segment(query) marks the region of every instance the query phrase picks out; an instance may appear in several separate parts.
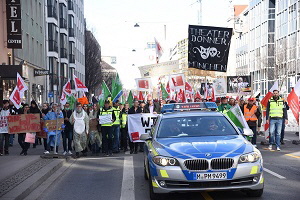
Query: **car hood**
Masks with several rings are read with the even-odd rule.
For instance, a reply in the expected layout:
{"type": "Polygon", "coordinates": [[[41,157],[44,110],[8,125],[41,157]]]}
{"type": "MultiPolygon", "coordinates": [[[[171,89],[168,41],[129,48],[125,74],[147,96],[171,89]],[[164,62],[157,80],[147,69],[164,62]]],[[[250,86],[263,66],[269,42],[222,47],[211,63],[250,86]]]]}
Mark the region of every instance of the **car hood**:
{"type": "Polygon", "coordinates": [[[212,136],[192,137],[170,138],[156,138],[156,145],[158,150],[161,155],[171,156],[184,159],[193,158],[203,158],[226,157],[233,157],[237,155],[247,153],[253,151],[253,146],[248,142],[240,135],[231,135],[227,136],[212,136]]]}

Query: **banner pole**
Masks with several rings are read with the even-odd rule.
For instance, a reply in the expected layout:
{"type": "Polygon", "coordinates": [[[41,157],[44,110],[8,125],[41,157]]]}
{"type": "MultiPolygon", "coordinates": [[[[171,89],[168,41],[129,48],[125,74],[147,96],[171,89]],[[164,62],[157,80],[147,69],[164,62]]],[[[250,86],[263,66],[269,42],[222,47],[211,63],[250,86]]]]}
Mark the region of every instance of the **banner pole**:
{"type": "Polygon", "coordinates": [[[54,154],[58,154],[56,150],[57,150],[57,137],[58,133],[57,133],[59,128],[58,127],[58,119],[60,112],[59,106],[57,109],[56,118],[56,123],[55,138],[55,143],[54,150],[54,154]]]}

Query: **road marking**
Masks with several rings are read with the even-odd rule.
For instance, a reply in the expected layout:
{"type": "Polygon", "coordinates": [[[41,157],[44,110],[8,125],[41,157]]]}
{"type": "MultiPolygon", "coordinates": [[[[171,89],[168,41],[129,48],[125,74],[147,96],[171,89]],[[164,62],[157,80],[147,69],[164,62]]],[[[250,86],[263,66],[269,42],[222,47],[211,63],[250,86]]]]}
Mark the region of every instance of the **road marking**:
{"type": "Polygon", "coordinates": [[[126,151],[125,154],[128,155],[131,153],[128,151],[126,151]]]}
{"type": "Polygon", "coordinates": [[[280,179],[286,179],[286,177],[280,175],[266,168],[264,168],[264,171],[280,179]]]}
{"type": "Polygon", "coordinates": [[[289,156],[295,158],[300,158],[300,156],[298,156],[290,154],[286,154],[284,155],[289,156]]]}
{"type": "Polygon", "coordinates": [[[213,200],[213,198],[206,192],[201,192],[201,194],[205,200],[213,200]]]}
{"type": "Polygon", "coordinates": [[[121,194],[120,200],[135,200],[134,183],[134,173],[133,162],[133,158],[132,156],[128,156],[124,158],[123,177],[122,183],[121,194]]]}

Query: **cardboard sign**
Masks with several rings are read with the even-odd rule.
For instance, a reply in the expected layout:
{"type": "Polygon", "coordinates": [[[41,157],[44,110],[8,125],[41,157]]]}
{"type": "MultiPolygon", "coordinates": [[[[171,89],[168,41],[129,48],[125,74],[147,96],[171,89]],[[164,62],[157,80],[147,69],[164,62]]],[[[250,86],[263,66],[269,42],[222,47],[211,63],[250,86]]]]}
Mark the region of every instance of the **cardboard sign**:
{"type": "Polygon", "coordinates": [[[64,120],[63,118],[59,118],[57,123],[57,120],[44,120],[44,127],[48,129],[48,131],[61,130],[62,130],[62,125],[64,124],[64,120]],[[58,130],[56,126],[57,125],[58,122],[58,130]]]}
{"type": "Polygon", "coordinates": [[[8,121],[8,132],[11,134],[19,133],[34,132],[39,132],[41,131],[40,122],[40,114],[22,114],[18,115],[12,115],[7,117],[8,121]]]}
{"type": "Polygon", "coordinates": [[[39,138],[47,138],[47,132],[46,132],[43,130],[44,126],[44,121],[41,121],[40,125],[41,127],[41,131],[36,133],[36,136],[39,138]]]}

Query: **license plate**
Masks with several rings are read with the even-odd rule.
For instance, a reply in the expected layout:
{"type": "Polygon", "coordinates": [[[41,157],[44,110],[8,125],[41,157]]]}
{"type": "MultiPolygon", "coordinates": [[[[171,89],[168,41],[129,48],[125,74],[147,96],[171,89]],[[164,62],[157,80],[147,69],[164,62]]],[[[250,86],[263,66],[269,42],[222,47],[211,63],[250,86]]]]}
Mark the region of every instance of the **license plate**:
{"type": "Polygon", "coordinates": [[[215,172],[213,173],[197,173],[196,176],[196,180],[210,180],[223,179],[227,179],[227,173],[225,172],[215,172]]]}

